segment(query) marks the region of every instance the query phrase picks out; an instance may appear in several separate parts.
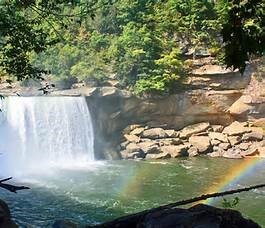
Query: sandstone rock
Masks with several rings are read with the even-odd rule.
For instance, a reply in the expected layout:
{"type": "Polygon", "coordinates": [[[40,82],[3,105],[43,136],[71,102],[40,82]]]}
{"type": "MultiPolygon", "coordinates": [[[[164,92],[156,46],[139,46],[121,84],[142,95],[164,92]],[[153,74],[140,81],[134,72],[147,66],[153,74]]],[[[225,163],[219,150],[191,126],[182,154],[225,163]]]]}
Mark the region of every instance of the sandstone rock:
{"type": "Polygon", "coordinates": [[[120,145],[121,149],[124,150],[127,146],[129,143],[128,141],[124,141],[126,142],[122,142],[120,145]]]}
{"type": "Polygon", "coordinates": [[[135,152],[140,150],[140,147],[135,143],[130,143],[126,146],[126,150],[127,150],[131,152],[135,152]]]}
{"type": "Polygon", "coordinates": [[[223,150],[226,150],[230,148],[231,147],[230,143],[221,143],[217,146],[223,150]]]}
{"type": "Polygon", "coordinates": [[[197,148],[199,153],[205,153],[210,152],[211,147],[210,138],[206,136],[193,136],[189,138],[189,143],[196,147],[197,148]]]}
{"type": "Polygon", "coordinates": [[[101,87],[100,89],[101,95],[102,97],[113,96],[119,95],[118,94],[118,89],[114,87],[101,87]]]}
{"type": "Polygon", "coordinates": [[[265,153],[264,155],[265,145],[265,141],[260,141],[262,142],[255,142],[251,144],[248,150],[241,152],[242,156],[246,157],[251,156],[259,156],[264,157],[265,153]]]}
{"type": "Polygon", "coordinates": [[[145,129],[144,127],[138,127],[140,128],[136,128],[129,133],[132,135],[137,135],[138,136],[142,134],[145,129]]]}
{"type": "Polygon", "coordinates": [[[264,129],[261,127],[250,127],[251,131],[256,133],[263,134],[264,136],[265,132],[264,130],[265,128],[264,129]]]}
{"type": "Polygon", "coordinates": [[[161,151],[164,153],[169,153],[173,159],[174,158],[184,156],[188,156],[188,151],[187,153],[188,147],[188,145],[178,145],[176,146],[173,145],[169,146],[163,146],[161,147],[161,151]]]}
{"type": "Polygon", "coordinates": [[[233,148],[231,148],[224,152],[222,156],[226,158],[235,159],[240,159],[242,158],[241,151],[241,150],[233,148]]]}
{"type": "Polygon", "coordinates": [[[164,153],[154,154],[148,154],[146,155],[146,159],[166,159],[171,158],[170,154],[166,152],[162,152],[164,153]]]}
{"type": "Polygon", "coordinates": [[[228,135],[231,136],[244,135],[242,134],[247,133],[251,132],[251,128],[250,130],[249,128],[244,126],[246,124],[242,123],[236,121],[234,122],[228,126],[224,128],[223,133],[228,135]]]}
{"type": "Polygon", "coordinates": [[[209,137],[213,140],[217,139],[218,140],[225,143],[228,143],[228,140],[227,136],[222,133],[216,132],[210,132],[209,135],[209,137]]]}
{"type": "Polygon", "coordinates": [[[136,143],[140,142],[140,137],[139,137],[135,135],[131,135],[125,134],[124,137],[128,142],[136,142],[136,143]]]}
{"type": "Polygon", "coordinates": [[[244,95],[242,96],[234,103],[232,105],[228,110],[228,111],[231,115],[240,116],[247,114],[252,110],[255,108],[252,105],[248,104],[247,105],[246,99],[248,99],[249,98],[244,95]]]}
{"type": "Polygon", "coordinates": [[[195,147],[193,146],[189,148],[187,152],[188,152],[189,156],[189,157],[193,157],[198,155],[198,149],[195,147]]]}
{"type": "Polygon", "coordinates": [[[137,144],[137,147],[138,145],[141,149],[142,150],[143,150],[145,154],[157,154],[161,152],[159,147],[156,143],[151,141],[152,142],[142,142],[137,144]]]}
{"type": "Polygon", "coordinates": [[[122,134],[123,132],[123,135],[128,134],[130,134],[130,132],[137,128],[140,128],[142,126],[138,124],[133,124],[128,126],[123,130],[122,134]]]}
{"type": "Polygon", "coordinates": [[[265,127],[265,118],[258,118],[260,119],[256,119],[252,122],[253,126],[258,127],[265,127]]]}
{"type": "Polygon", "coordinates": [[[263,134],[262,134],[258,132],[252,132],[250,133],[244,134],[242,138],[243,141],[259,141],[263,139],[263,134]]]}
{"type": "Polygon", "coordinates": [[[178,137],[179,133],[174,130],[165,130],[167,137],[171,138],[174,137],[178,137]]]}
{"type": "Polygon", "coordinates": [[[178,138],[166,138],[164,139],[157,139],[156,142],[159,142],[157,143],[161,146],[178,145],[182,144],[182,141],[178,138]]]}
{"type": "Polygon", "coordinates": [[[223,131],[224,127],[221,125],[212,125],[211,127],[214,132],[219,132],[219,133],[223,131]]]}
{"type": "Polygon", "coordinates": [[[205,122],[201,123],[200,123],[192,125],[186,127],[181,130],[179,135],[181,139],[182,138],[187,138],[193,135],[194,134],[195,134],[206,131],[210,126],[210,124],[205,122]]]}
{"type": "Polygon", "coordinates": [[[236,146],[241,150],[245,150],[249,149],[249,148],[251,144],[249,143],[242,143],[236,146]]]}
{"type": "Polygon", "coordinates": [[[231,136],[229,137],[228,138],[228,139],[231,145],[234,146],[240,143],[241,141],[241,137],[237,136],[231,136]]]}
{"type": "Polygon", "coordinates": [[[215,151],[211,153],[206,154],[209,156],[213,158],[217,157],[221,157],[222,155],[217,151],[215,151]]]}
{"type": "Polygon", "coordinates": [[[221,142],[221,141],[214,139],[215,140],[211,140],[211,145],[214,146],[218,146],[221,142]]]}
{"type": "Polygon", "coordinates": [[[160,128],[152,128],[150,129],[144,130],[142,134],[143,137],[152,139],[156,139],[163,138],[167,137],[167,135],[164,129],[160,128]]]}

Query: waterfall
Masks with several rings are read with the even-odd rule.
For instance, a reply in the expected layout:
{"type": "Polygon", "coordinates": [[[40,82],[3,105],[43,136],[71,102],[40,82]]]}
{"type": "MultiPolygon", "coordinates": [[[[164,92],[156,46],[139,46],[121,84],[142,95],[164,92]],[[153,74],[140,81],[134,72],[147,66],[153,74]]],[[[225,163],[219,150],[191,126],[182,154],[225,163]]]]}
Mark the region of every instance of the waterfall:
{"type": "Polygon", "coordinates": [[[0,160],[1,172],[13,174],[15,170],[22,173],[28,170],[34,170],[44,168],[45,171],[51,166],[74,166],[80,164],[85,164],[94,159],[93,144],[94,143],[92,122],[89,110],[84,97],[9,97],[1,101],[0,126],[0,160]]]}

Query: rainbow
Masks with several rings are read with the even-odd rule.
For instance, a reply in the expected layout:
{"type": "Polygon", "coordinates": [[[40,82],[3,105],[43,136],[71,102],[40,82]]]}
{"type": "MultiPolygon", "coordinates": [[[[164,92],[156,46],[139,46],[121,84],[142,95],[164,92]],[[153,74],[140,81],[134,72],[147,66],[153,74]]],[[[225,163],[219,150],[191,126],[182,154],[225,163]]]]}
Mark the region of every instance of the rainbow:
{"type": "MultiPolygon", "coordinates": [[[[242,161],[231,168],[227,170],[226,174],[216,181],[217,184],[211,186],[206,190],[205,194],[213,193],[228,190],[229,188],[233,188],[238,181],[244,177],[252,173],[259,165],[263,160],[257,157],[253,157],[251,158],[244,158],[242,161]]],[[[214,202],[215,198],[211,198],[204,201],[202,202],[204,203],[211,204],[214,202]]]]}

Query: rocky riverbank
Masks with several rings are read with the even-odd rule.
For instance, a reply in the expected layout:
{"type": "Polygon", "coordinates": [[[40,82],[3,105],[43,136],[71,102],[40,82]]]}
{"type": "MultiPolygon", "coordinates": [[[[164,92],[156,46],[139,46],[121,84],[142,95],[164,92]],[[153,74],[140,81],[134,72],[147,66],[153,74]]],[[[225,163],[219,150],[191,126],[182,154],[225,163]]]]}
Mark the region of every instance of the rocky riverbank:
{"type": "Polygon", "coordinates": [[[136,125],[131,125],[125,128],[123,132],[123,137],[124,141],[120,144],[120,156],[124,159],[164,159],[182,157],[191,157],[201,155],[206,155],[212,157],[216,157],[233,158],[237,159],[247,157],[265,157],[265,138],[264,129],[262,128],[264,119],[260,119],[259,121],[253,122],[243,122],[233,121],[229,126],[216,125],[212,125],[208,122],[204,122],[187,126],[179,130],[165,128],[161,127],[151,128],[147,126],[136,125]]]}

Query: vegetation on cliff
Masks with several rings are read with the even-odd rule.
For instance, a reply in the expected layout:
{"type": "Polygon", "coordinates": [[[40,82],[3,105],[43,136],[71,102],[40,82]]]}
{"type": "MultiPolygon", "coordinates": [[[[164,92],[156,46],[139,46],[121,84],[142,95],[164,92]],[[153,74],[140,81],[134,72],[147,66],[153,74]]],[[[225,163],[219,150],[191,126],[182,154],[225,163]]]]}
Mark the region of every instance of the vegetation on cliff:
{"type": "Polygon", "coordinates": [[[216,1],[204,0],[199,1],[193,0],[149,0],[145,1],[139,0],[118,0],[114,1],[102,0],[43,1],[1,0],[0,9],[1,46],[0,59],[1,75],[8,75],[19,80],[30,77],[43,77],[43,75],[50,75],[57,80],[76,80],[88,83],[92,81],[100,83],[111,76],[117,78],[121,85],[134,89],[136,93],[155,92],[170,92],[176,89],[185,78],[187,67],[184,56],[190,54],[194,57],[202,51],[208,51],[211,55],[218,56],[228,65],[243,71],[251,53],[261,54],[264,49],[264,3],[255,0],[241,1],[220,0],[216,1]]]}

